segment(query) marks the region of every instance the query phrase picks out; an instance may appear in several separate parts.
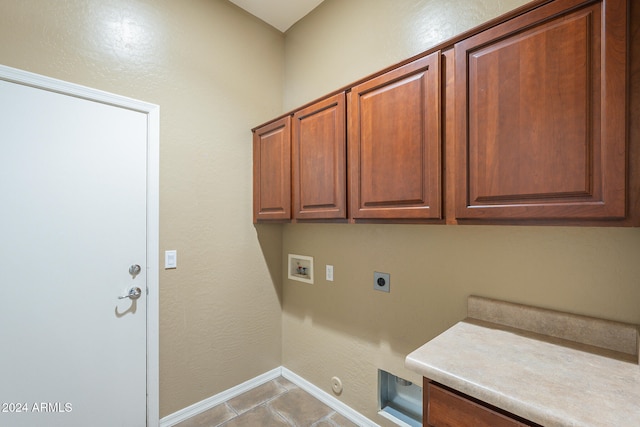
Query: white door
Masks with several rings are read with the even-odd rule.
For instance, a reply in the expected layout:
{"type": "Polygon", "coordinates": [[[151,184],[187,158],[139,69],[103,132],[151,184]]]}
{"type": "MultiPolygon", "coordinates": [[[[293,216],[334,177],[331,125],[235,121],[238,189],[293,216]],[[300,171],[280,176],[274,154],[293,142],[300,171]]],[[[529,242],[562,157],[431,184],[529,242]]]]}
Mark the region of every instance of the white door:
{"type": "Polygon", "coordinates": [[[143,426],[147,425],[147,175],[148,116],[142,112],[16,83],[0,80],[0,406],[0,426],[143,426]],[[123,298],[133,287],[142,290],[139,299],[123,298]]]}

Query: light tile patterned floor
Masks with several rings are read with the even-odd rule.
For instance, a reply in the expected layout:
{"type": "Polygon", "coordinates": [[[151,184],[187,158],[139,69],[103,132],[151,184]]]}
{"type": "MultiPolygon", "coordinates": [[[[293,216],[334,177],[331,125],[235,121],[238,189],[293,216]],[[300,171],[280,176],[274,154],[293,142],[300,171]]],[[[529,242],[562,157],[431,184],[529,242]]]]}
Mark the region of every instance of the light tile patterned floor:
{"type": "Polygon", "coordinates": [[[176,427],[304,427],[357,427],[356,425],[283,377],[275,379],[180,423],[176,427]]]}

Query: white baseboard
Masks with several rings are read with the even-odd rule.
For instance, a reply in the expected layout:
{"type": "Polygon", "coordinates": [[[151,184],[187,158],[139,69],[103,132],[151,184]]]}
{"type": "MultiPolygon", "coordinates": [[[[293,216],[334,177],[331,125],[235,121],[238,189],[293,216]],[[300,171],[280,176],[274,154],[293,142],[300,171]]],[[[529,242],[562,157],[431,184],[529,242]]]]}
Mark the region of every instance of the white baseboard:
{"type": "Polygon", "coordinates": [[[171,427],[191,417],[203,412],[216,406],[241,394],[281,376],[282,372],[282,368],[278,367],[254,378],[199,402],[180,410],[161,419],[159,427],[171,427]]]}
{"type": "Polygon", "coordinates": [[[171,427],[189,418],[214,407],[245,392],[281,376],[288,380],[360,427],[380,427],[380,426],[346,405],[342,402],[296,374],[284,367],[279,367],[247,381],[241,384],[176,412],[165,417],[160,420],[160,427],[171,427]]]}
{"type": "Polygon", "coordinates": [[[282,376],[337,412],[360,427],[380,427],[380,426],[345,404],[333,396],[304,379],[286,368],[282,367],[282,376]]]}

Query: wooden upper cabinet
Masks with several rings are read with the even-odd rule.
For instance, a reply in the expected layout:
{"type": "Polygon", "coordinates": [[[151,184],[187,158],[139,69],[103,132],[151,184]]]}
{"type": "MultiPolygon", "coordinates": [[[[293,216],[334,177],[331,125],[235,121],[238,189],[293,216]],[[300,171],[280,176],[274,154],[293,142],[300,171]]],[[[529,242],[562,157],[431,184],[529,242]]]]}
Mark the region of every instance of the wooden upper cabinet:
{"type": "Polygon", "coordinates": [[[287,116],[265,125],[255,130],[253,134],[253,217],[254,223],[263,220],[290,220],[291,214],[291,117],[287,116]]]}
{"type": "Polygon", "coordinates": [[[627,6],[624,0],[585,1],[581,0],[556,0],[455,44],[456,152],[456,217],[462,219],[623,219],[626,214],[626,38],[627,6]]]}
{"type": "Polygon", "coordinates": [[[293,116],[292,131],[293,131],[292,148],[293,194],[293,217],[297,219],[346,219],[346,117],[345,96],[344,91],[296,112],[293,116]]]}
{"type": "Polygon", "coordinates": [[[349,95],[348,105],[349,165],[350,217],[356,219],[441,219],[441,143],[440,120],[440,53],[436,52],[353,87],[349,95]]]}

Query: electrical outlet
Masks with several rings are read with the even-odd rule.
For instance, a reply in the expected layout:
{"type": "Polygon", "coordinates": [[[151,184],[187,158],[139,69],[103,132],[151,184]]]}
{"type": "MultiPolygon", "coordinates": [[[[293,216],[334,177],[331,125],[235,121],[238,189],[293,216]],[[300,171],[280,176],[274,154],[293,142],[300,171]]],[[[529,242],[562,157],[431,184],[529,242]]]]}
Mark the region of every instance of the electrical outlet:
{"type": "Polygon", "coordinates": [[[333,281],[334,279],[334,270],[333,265],[326,265],[326,280],[329,281],[333,281]]]}
{"type": "Polygon", "coordinates": [[[390,274],[388,273],[374,272],[374,290],[390,293],[390,274]]]}

